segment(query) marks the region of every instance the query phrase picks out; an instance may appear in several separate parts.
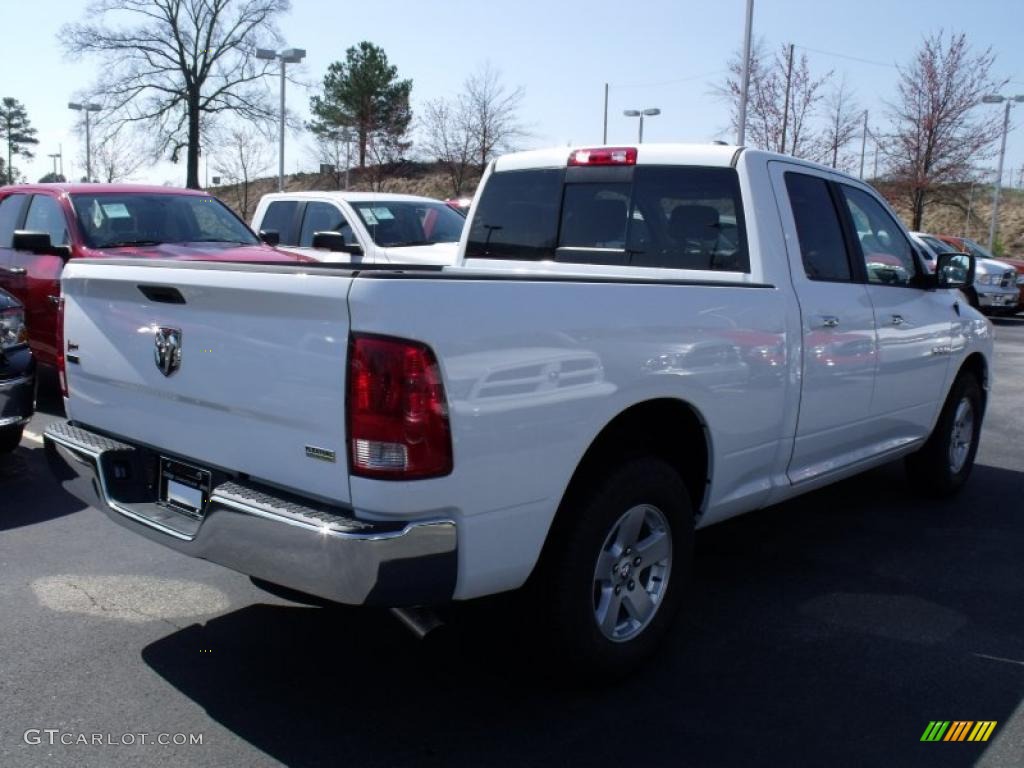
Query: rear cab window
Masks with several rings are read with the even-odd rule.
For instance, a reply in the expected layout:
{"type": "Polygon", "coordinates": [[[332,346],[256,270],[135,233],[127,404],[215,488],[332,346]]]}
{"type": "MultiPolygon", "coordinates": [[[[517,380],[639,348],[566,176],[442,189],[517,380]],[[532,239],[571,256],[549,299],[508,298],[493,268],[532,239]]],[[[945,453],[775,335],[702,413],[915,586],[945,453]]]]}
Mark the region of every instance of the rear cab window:
{"type": "Polygon", "coordinates": [[[735,169],[723,167],[640,165],[601,167],[577,167],[502,171],[491,173],[470,226],[465,258],[511,259],[662,268],[749,272],[750,268],[738,178],[735,169]]]}

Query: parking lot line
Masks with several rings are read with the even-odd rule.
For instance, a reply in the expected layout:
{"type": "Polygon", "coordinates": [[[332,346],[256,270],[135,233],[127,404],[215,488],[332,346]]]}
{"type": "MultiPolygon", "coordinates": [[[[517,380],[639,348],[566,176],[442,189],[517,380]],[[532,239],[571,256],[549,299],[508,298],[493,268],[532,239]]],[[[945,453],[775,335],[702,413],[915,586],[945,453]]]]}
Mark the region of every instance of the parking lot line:
{"type": "Polygon", "coordinates": [[[42,436],[32,432],[25,430],[23,433],[23,440],[27,440],[35,443],[41,445],[43,444],[43,440],[42,436]]]}

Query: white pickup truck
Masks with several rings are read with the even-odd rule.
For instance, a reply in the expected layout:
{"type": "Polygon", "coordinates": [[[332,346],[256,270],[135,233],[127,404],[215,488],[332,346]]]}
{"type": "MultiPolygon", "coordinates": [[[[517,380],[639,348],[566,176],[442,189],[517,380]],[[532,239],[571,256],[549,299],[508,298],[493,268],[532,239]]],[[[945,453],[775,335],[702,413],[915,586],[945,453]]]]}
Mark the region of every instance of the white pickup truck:
{"type": "Polygon", "coordinates": [[[465,221],[463,215],[441,201],[423,197],[390,193],[309,191],[274,193],[263,196],[254,215],[251,227],[269,244],[322,261],[357,264],[450,265],[456,260],[458,243],[465,221]]]}
{"type": "Polygon", "coordinates": [[[68,422],[48,427],[44,440],[55,471],[67,489],[129,529],[190,555],[228,566],[265,582],[343,603],[432,607],[524,587],[537,593],[532,627],[581,667],[621,671],[649,652],[666,630],[683,596],[695,529],[775,503],[903,456],[915,484],[931,494],[955,493],[971,472],[991,379],[992,327],[956,290],[971,278],[972,256],[945,253],[931,275],[896,217],[869,186],[831,169],[762,151],[722,146],[648,145],[509,154],[491,163],[470,213],[457,265],[429,270],[298,264],[263,265],[80,259],[68,264],[62,277],[68,422]]]}

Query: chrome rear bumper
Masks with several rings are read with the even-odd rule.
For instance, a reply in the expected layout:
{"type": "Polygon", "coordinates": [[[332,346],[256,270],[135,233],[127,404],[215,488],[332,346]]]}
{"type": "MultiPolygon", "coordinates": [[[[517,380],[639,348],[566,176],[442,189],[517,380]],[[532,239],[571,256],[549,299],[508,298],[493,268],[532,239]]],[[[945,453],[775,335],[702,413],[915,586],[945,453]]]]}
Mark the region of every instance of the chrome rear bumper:
{"type": "Polygon", "coordinates": [[[409,522],[382,522],[357,519],[350,511],[246,483],[226,479],[214,485],[204,517],[195,518],[158,503],[150,470],[155,453],[63,422],[48,426],[43,436],[50,467],[65,489],[80,500],[105,512],[115,522],[152,540],[191,556],[205,559],[259,579],[341,603],[398,606],[439,604],[451,600],[457,577],[457,539],[455,522],[446,519],[409,522]]]}

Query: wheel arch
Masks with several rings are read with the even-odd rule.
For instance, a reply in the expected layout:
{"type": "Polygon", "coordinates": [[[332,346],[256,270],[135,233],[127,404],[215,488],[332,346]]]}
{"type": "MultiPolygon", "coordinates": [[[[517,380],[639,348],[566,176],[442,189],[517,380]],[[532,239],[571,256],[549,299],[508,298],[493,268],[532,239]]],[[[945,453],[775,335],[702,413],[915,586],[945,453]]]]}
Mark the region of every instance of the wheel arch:
{"type": "Polygon", "coordinates": [[[705,419],[691,403],[675,398],[657,398],[636,403],[617,414],[597,433],[578,463],[563,495],[548,535],[548,541],[571,519],[573,500],[597,477],[615,465],[642,456],[654,455],[662,458],[678,471],[688,491],[690,504],[696,518],[701,514],[710,488],[712,461],[711,437],[705,419]]]}

